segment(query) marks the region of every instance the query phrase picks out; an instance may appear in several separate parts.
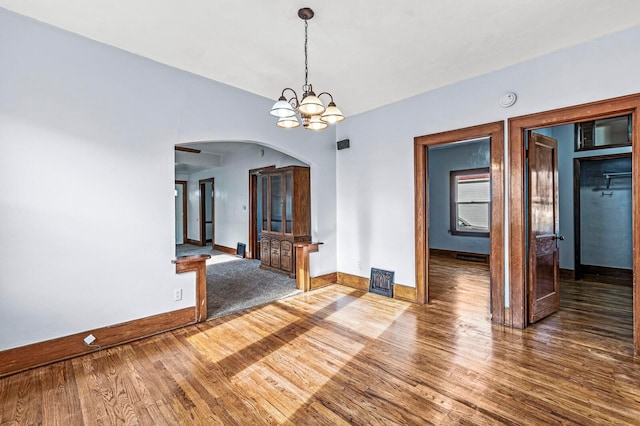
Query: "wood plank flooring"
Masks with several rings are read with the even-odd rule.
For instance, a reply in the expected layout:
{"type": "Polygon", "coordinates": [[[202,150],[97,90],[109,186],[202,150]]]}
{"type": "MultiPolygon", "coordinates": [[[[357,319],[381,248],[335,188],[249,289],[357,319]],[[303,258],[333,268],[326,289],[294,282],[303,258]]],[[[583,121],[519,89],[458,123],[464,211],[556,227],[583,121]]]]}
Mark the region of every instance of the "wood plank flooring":
{"type": "Polygon", "coordinates": [[[0,424],[93,425],[258,424],[481,424],[640,424],[640,363],[632,358],[631,288],[604,284],[564,282],[561,312],[523,331],[490,324],[488,272],[487,265],[431,258],[430,305],[420,306],[334,285],[270,304],[245,313],[235,314],[121,346],[0,379],[0,424]]]}

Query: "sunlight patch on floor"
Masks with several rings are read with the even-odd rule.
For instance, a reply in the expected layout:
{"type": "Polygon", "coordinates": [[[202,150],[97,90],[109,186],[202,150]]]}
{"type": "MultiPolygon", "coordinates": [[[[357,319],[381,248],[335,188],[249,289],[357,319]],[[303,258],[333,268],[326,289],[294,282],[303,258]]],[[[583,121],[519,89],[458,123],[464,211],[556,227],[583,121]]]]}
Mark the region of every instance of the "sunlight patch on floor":
{"type": "Polygon", "coordinates": [[[373,318],[367,315],[362,315],[362,306],[376,302],[370,298],[380,297],[365,295],[327,317],[319,324],[275,351],[268,353],[236,375],[237,385],[253,382],[261,383],[263,387],[267,384],[271,389],[265,396],[264,405],[272,406],[288,418],[304,405],[336,375],[359,353],[384,333],[409,306],[399,303],[391,308],[384,316],[373,318]],[[291,358],[291,345],[305,348],[307,356],[306,362],[315,364],[312,370],[319,369],[324,370],[322,375],[310,375],[307,369],[300,367],[300,360],[291,358]],[[271,365],[291,365],[284,375],[275,373],[271,365]],[[282,396],[274,399],[274,394],[282,396]]]}
{"type": "Polygon", "coordinates": [[[206,262],[207,265],[211,265],[224,263],[229,262],[242,260],[242,259],[230,254],[213,254],[210,259],[209,258],[206,262]]]}
{"type": "Polygon", "coordinates": [[[314,297],[309,293],[267,305],[240,317],[228,320],[193,336],[188,339],[208,360],[223,368],[233,382],[245,392],[253,395],[261,410],[269,413],[275,418],[286,419],[293,415],[351,362],[354,357],[383,334],[410,307],[409,303],[385,299],[375,295],[367,294],[355,296],[345,294],[338,298],[320,299],[314,300],[313,309],[309,309],[308,302],[297,304],[296,298],[314,297]],[[376,318],[370,315],[366,305],[376,304],[376,318]],[[309,373],[319,369],[324,373],[315,375],[309,373]],[[314,365],[307,369],[305,365],[314,365]],[[266,346],[274,349],[265,350],[266,346]]]}

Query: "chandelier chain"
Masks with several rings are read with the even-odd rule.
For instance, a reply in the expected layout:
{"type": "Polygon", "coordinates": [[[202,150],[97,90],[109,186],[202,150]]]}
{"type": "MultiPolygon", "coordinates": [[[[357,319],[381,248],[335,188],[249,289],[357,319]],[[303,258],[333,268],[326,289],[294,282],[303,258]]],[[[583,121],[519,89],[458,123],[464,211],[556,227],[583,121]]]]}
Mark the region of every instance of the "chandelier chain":
{"type": "Polygon", "coordinates": [[[305,27],[305,41],[304,45],[305,63],[305,85],[303,88],[304,92],[308,91],[308,20],[304,19],[305,27]]]}

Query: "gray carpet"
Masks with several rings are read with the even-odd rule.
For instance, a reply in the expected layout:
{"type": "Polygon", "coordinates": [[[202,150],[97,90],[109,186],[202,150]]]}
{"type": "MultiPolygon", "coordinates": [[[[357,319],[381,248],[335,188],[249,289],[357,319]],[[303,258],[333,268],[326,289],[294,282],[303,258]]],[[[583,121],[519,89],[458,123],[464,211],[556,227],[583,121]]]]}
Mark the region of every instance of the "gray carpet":
{"type": "Polygon", "coordinates": [[[176,245],[176,257],[206,253],[213,257],[207,261],[207,308],[208,318],[213,318],[237,312],[268,303],[302,292],[296,289],[295,279],[291,279],[287,275],[260,269],[260,260],[241,259],[229,254],[212,249],[210,243],[204,247],[188,244],[176,245]]]}
{"type": "Polygon", "coordinates": [[[176,257],[191,255],[202,254],[200,253],[212,254],[212,250],[211,243],[207,243],[207,246],[199,246],[190,244],[186,244],[176,245],[176,257]]]}
{"type": "Polygon", "coordinates": [[[235,259],[229,261],[212,264],[207,266],[207,312],[209,318],[217,317],[244,310],[278,300],[302,292],[296,289],[296,281],[283,274],[259,269],[260,261],[247,259],[235,259]]]}

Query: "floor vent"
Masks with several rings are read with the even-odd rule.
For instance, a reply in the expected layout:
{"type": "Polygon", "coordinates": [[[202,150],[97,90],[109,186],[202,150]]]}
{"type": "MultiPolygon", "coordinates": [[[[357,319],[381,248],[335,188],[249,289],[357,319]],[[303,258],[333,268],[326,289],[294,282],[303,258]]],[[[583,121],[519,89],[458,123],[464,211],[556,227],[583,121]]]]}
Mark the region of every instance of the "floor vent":
{"type": "Polygon", "coordinates": [[[484,263],[488,263],[487,261],[487,257],[486,255],[482,255],[464,254],[458,253],[460,254],[456,254],[456,259],[475,262],[484,263]]]}
{"type": "Polygon", "coordinates": [[[393,296],[393,292],[394,272],[373,268],[371,268],[370,284],[369,291],[376,294],[392,298],[393,296]]]}

